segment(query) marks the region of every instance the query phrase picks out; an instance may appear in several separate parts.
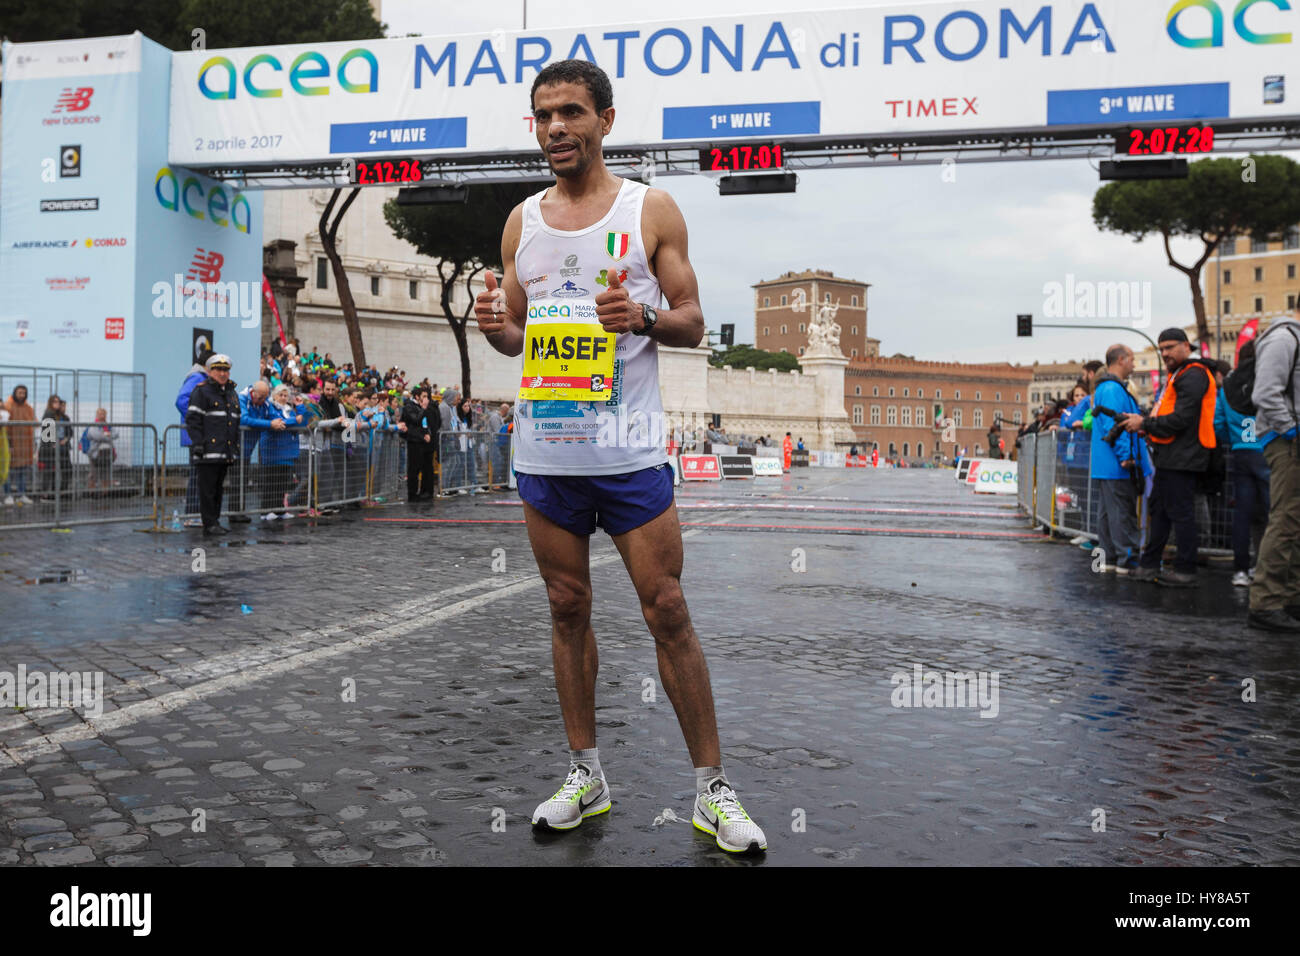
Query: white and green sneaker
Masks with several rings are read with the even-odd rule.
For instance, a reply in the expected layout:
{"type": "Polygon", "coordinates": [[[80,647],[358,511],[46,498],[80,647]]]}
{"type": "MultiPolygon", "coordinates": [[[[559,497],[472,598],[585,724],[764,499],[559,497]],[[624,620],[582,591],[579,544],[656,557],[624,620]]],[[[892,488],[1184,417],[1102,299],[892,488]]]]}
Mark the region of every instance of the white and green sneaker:
{"type": "Polygon", "coordinates": [[[710,780],[706,791],[697,795],[692,822],[696,828],[714,836],[719,849],[732,853],[763,852],[768,848],[763,831],[751,820],[739,801],[735,791],[721,775],[710,780]]]}
{"type": "Polygon", "coordinates": [[[589,766],[578,763],[572,765],[564,783],[553,797],[539,805],[533,814],[532,823],[534,827],[555,830],[568,830],[577,827],[584,818],[607,812],[612,804],[609,789],[602,773],[600,777],[592,777],[589,766]]]}

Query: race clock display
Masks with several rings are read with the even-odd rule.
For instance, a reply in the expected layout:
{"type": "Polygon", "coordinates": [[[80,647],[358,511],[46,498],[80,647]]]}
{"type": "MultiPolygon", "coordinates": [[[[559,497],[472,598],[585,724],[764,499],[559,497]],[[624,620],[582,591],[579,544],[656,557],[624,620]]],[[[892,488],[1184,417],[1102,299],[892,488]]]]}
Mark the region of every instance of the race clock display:
{"type": "Polygon", "coordinates": [[[730,146],[715,146],[700,150],[699,166],[702,172],[718,171],[733,172],[755,170],[774,170],[783,168],[783,150],[779,144],[771,143],[759,144],[748,143],[730,146]]]}
{"type": "Polygon", "coordinates": [[[421,160],[414,158],[391,158],[387,159],[355,159],[348,161],[350,172],[350,182],[355,185],[417,183],[424,179],[421,160]]]}
{"type": "Polygon", "coordinates": [[[1214,149],[1215,131],[1213,126],[1195,124],[1132,128],[1116,135],[1115,146],[1116,154],[1128,156],[1208,153],[1214,149]]]}

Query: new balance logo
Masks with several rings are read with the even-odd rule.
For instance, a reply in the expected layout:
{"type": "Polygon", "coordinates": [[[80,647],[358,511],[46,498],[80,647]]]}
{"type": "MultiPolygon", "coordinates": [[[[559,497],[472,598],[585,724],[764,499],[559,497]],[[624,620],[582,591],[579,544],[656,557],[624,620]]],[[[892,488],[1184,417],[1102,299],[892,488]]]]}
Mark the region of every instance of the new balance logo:
{"type": "Polygon", "coordinates": [[[222,267],[224,263],[224,256],[216,251],[207,251],[198,247],[186,276],[190,279],[202,283],[220,282],[222,267]]]}
{"type": "Polygon", "coordinates": [[[86,110],[90,105],[94,89],[90,87],[81,87],[79,88],[64,88],[57,100],[52,112],[56,113],[63,112],[78,112],[86,110]]]}

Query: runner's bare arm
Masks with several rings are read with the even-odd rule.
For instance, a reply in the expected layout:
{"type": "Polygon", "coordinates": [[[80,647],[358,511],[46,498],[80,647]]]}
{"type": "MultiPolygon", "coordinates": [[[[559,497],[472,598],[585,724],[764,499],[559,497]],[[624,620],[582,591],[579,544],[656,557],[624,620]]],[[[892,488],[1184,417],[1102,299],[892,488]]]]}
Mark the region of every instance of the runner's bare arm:
{"type": "Polygon", "coordinates": [[[700,303],[697,277],[688,259],[687,229],[683,215],[670,194],[663,190],[652,188],[647,193],[643,210],[646,221],[642,228],[656,239],[651,258],[653,268],[670,309],[658,311],[658,322],[648,336],[667,347],[696,347],[704,336],[705,327],[700,303]]]}
{"type": "Polygon", "coordinates": [[[488,287],[475,298],[475,313],[479,327],[493,348],[507,356],[518,356],[523,352],[525,315],[527,304],[526,295],[518,280],[515,268],[515,256],[522,230],[523,208],[521,203],[513,209],[503,230],[502,245],[502,258],[504,266],[504,277],[499,286],[491,272],[485,279],[488,287]]]}

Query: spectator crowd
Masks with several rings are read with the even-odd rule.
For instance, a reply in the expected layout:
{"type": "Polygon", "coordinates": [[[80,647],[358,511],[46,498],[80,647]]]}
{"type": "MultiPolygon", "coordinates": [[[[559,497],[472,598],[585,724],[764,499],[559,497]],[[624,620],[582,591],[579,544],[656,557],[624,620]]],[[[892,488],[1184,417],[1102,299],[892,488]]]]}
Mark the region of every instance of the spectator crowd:
{"type": "MultiPolygon", "coordinates": [[[[1211,358],[1194,348],[1183,329],[1161,331],[1157,344],[1166,380],[1151,409],[1142,409],[1127,384],[1134,368],[1134,352],[1122,343],[1109,347],[1103,360],[1086,363],[1068,401],[1048,401],[1016,435],[1015,448],[1025,449],[1027,435],[1049,436],[1055,443],[1057,485],[1065,484],[1065,495],[1057,495],[1064,527],[1078,522],[1079,496],[1068,492],[1073,479],[1094,485],[1097,507],[1095,545],[1101,549],[1101,570],[1136,580],[1176,588],[1197,587],[1200,543],[1203,531],[1224,527],[1233,558],[1232,586],[1248,589],[1248,625],[1263,630],[1300,634],[1300,452],[1297,437],[1297,391],[1300,386],[1300,299],[1294,313],[1274,320],[1265,332],[1241,345],[1235,363],[1211,358]],[[1172,539],[1173,555],[1164,554],[1172,539]]],[[[1092,552],[1095,536],[1081,533],[1072,542],[1092,552]]],[[[990,449],[1000,448],[1000,431],[996,424],[989,434],[990,449]]]]}

